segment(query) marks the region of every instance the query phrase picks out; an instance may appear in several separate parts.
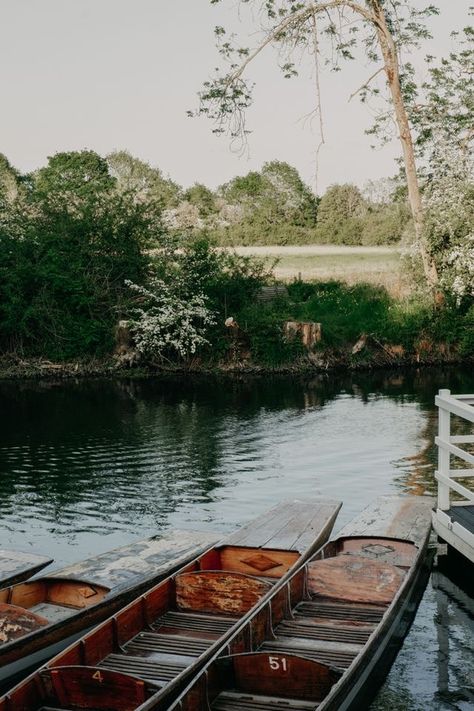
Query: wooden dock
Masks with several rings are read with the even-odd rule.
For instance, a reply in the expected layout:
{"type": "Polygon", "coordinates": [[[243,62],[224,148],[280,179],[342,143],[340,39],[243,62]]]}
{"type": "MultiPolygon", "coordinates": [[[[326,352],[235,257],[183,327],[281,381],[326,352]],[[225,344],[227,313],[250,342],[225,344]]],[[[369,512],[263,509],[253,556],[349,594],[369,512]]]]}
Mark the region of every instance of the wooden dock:
{"type": "Polygon", "coordinates": [[[474,456],[473,452],[474,438],[473,428],[474,420],[474,395],[452,395],[449,390],[440,390],[436,400],[439,411],[439,431],[435,441],[438,447],[438,469],[435,474],[438,484],[438,503],[433,515],[433,526],[438,536],[474,564],[474,456]],[[469,434],[451,434],[452,426],[452,417],[456,417],[461,430],[469,434]]]}

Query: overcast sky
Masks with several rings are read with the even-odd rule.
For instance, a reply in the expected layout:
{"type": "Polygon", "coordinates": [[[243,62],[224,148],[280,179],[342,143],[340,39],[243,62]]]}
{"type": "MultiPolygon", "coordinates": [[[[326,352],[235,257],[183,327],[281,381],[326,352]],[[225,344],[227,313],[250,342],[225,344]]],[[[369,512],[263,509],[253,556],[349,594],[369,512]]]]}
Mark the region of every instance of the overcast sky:
{"type": "MultiPolygon", "coordinates": [[[[260,168],[263,162],[279,158],[295,166],[308,183],[314,185],[316,134],[301,118],[314,108],[314,87],[307,67],[296,81],[284,80],[275,65],[271,51],[257,62],[249,75],[257,81],[256,100],[247,120],[251,129],[249,157],[240,157],[231,151],[226,138],[213,136],[210,123],[204,118],[188,119],[185,112],[197,105],[196,93],[217,64],[213,28],[218,24],[238,30],[237,0],[223,0],[221,5],[211,6],[209,0],[0,0],[0,69],[2,102],[0,109],[0,149],[20,171],[30,171],[45,163],[48,156],[62,150],[93,149],[103,155],[115,149],[125,149],[154,165],[185,187],[197,181],[214,187],[236,175],[260,168]]],[[[358,184],[395,173],[394,159],[399,149],[395,141],[383,150],[372,151],[363,130],[371,124],[370,112],[355,99],[348,103],[348,97],[373,71],[357,61],[340,73],[325,73],[321,82],[327,141],[319,156],[319,190],[334,182],[352,181],[358,184]]],[[[431,22],[434,40],[424,46],[422,54],[444,55],[451,49],[450,30],[468,24],[468,8],[473,0],[438,0],[442,15],[431,22]]]]}

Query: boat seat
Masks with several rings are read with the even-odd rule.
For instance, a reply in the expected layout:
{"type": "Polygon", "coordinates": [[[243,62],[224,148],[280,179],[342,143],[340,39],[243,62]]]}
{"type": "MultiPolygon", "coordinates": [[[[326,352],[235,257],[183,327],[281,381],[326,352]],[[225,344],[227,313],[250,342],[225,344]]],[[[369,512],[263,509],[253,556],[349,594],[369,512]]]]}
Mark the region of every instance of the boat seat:
{"type": "Polygon", "coordinates": [[[92,709],[96,711],[133,711],[148,698],[151,692],[156,691],[155,687],[150,690],[144,681],[130,675],[95,667],[69,666],[71,667],[56,667],[40,671],[40,676],[49,697],[63,709],[92,709]]]}
{"type": "Polygon", "coordinates": [[[22,637],[49,624],[47,619],[24,608],[18,606],[5,603],[0,603],[0,644],[7,643],[22,637]]]}
{"type": "Polygon", "coordinates": [[[177,575],[175,579],[176,585],[176,601],[179,610],[187,611],[212,613],[241,616],[250,610],[273,586],[269,583],[246,574],[229,571],[197,571],[177,575]]]}
{"type": "Polygon", "coordinates": [[[301,709],[309,706],[301,706],[301,702],[313,702],[311,708],[328,694],[332,687],[339,679],[341,675],[340,671],[326,664],[300,656],[296,653],[282,653],[272,650],[271,652],[263,651],[221,657],[217,662],[217,670],[223,670],[222,678],[232,678],[232,688],[227,691],[237,692],[241,694],[259,697],[279,698],[299,702],[301,709]]]}

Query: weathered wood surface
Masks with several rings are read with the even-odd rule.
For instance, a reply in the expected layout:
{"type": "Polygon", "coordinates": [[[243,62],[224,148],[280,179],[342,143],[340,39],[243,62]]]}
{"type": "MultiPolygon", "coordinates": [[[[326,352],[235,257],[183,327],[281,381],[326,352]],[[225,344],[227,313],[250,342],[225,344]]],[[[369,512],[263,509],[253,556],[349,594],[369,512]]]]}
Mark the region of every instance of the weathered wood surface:
{"type": "Polygon", "coordinates": [[[392,600],[404,579],[404,573],[393,565],[367,559],[366,557],[354,555],[341,555],[336,557],[314,562],[308,564],[308,588],[311,595],[343,601],[360,603],[389,604],[392,600]]]}
{"type": "MultiPolygon", "coordinates": [[[[307,700],[318,701],[324,697],[341,674],[320,663],[297,656],[288,655],[270,654],[264,652],[260,653],[238,655],[230,658],[238,688],[241,692],[276,696],[282,698],[288,697],[298,700],[307,700]]],[[[225,657],[221,663],[227,663],[225,657]]]]}
{"type": "Polygon", "coordinates": [[[106,587],[114,591],[133,586],[142,579],[163,577],[197,556],[219,540],[219,536],[210,533],[193,531],[172,530],[163,534],[130,544],[53,572],[47,579],[65,579],[81,581],[106,587]]]}
{"type": "Polygon", "coordinates": [[[339,550],[339,554],[346,555],[356,555],[386,563],[391,563],[398,566],[405,567],[410,567],[413,563],[418,551],[417,547],[411,542],[394,540],[390,541],[384,538],[372,538],[368,539],[364,537],[362,538],[348,538],[342,541],[339,550]]]}
{"type": "Polygon", "coordinates": [[[226,546],[220,549],[220,557],[222,569],[252,575],[259,575],[268,578],[281,578],[299,559],[299,554],[295,551],[289,552],[265,548],[263,552],[255,551],[249,551],[247,547],[226,546]]]}
{"type": "Polygon", "coordinates": [[[21,607],[0,603],[0,644],[19,638],[48,624],[48,620],[21,607]]]}
{"type": "Polygon", "coordinates": [[[334,522],[341,507],[342,503],[327,499],[304,502],[297,500],[283,502],[250,523],[244,526],[225,540],[226,546],[234,546],[302,552],[316,550],[321,544],[334,522]]]}
{"type": "Polygon", "coordinates": [[[53,559],[34,554],[4,549],[0,549],[0,587],[11,585],[26,579],[51,563],[53,559]]]}
{"type": "Polygon", "coordinates": [[[263,595],[271,589],[271,584],[262,580],[238,573],[233,573],[225,571],[201,571],[203,572],[184,573],[176,576],[176,602],[179,610],[241,616],[253,607],[263,595]]]}
{"type": "Polygon", "coordinates": [[[146,700],[147,694],[145,682],[141,680],[125,674],[89,667],[62,667],[41,673],[45,681],[50,683],[59,702],[63,708],[86,709],[92,709],[96,711],[133,711],[146,700]]]}
{"type": "Polygon", "coordinates": [[[401,497],[395,496],[385,496],[377,499],[362,511],[360,515],[348,524],[338,533],[336,537],[353,536],[370,536],[395,538],[413,542],[419,547],[423,545],[429,532],[432,511],[434,504],[434,498],[422,496],[418,497],[412,496],[401,497]]]}

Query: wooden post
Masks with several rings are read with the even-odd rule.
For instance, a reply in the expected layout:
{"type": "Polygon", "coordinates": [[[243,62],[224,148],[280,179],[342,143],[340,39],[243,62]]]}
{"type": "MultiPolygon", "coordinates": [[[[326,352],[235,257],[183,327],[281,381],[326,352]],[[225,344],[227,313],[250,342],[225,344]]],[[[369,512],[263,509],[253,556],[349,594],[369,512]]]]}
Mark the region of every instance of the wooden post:
{"type": "MultiPolygon", "coordinates": [[[[444,409],[443,405],[439,405],[439,424],[438,431],[439,439],[447,443],[450,443],[450,410],[444,409]]],[[[438,446],[438,472],[448,477],[450,476],[450,453],[446,449],[442,447],[440,442],[438,446]]],[[[438,509],[445,511],[450,508],[450,491],[448,486],[442,482],[438,482],[438,509]]],[[[443,389],[439,391],[440,397],[449,397],[452,393],[447,389],[443,389]]]]}

